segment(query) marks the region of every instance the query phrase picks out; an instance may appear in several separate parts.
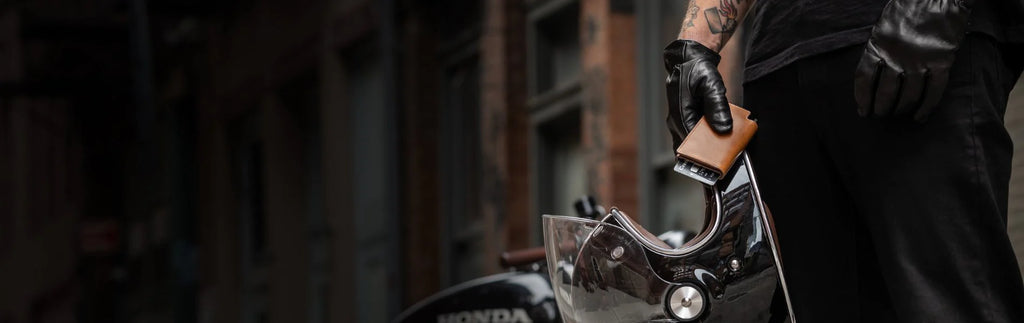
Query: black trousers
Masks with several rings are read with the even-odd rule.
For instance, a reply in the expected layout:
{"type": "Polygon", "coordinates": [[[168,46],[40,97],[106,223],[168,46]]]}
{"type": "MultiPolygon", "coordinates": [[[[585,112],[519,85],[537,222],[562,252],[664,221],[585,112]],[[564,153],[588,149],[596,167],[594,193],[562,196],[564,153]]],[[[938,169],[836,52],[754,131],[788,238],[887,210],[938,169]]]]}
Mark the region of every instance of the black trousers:
{"type": "Polygon", "coordinates": [[[745,85],[745,106],[756,114],[760,128],[749,147],[766,203],[775,216],[783,260],[798,322],[1024,322],[1024,291],[1020,270],[1007,235],[1007,198],[1013,146],[1003,123],[1008,94],[1022,70],[1012,49],[984,36],[969,35],[959,50],[943,100],[925,124],[907,120],[861,118],[857,115],[853,91],[853,72],[863,48],[855,46],[800,60],[786,67],[745,85]]]}

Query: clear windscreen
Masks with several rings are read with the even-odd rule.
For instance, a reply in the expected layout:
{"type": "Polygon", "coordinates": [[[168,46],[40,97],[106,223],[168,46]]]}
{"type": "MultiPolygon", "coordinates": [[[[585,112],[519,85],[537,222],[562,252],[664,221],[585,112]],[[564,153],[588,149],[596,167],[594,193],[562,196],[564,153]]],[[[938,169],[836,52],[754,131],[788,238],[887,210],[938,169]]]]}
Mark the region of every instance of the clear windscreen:
{"type": "Polygon", "coordinates": [[[571,306],[572,292],[571,284],[574,271],[574,266],[583,244],[590,233],[602,222],[576,217],[544,215],[543,220],[543,225],[545,248],[549,272],[556,300],[564,322],[577,322],[573,317],[571,306]]]}
{"type": "Polygon", "coordinates": [[[543,219],[545,245],[549,271],[556,300],[564,322],[645,322],[666,320],[663,302],[668,283],[659,278],[652,270],[640,243],[621,228],[612,224],[575,217],[545,215],[543,219]]]}

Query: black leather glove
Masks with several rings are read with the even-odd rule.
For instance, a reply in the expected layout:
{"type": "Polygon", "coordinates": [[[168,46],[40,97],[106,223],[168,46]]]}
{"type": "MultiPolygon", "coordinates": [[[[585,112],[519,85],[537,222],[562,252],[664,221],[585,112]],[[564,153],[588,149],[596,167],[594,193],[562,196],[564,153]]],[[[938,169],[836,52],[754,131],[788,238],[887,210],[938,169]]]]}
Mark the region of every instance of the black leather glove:
{"type": "Polygon", "coordinates": [[[726,90],[721,76],[717,69],[720,58],[718,54],[697,42],[689,40],[675,40],[665,48],[664,56],[665,66],[669,74],[667,81],[667,90],[669,105],[669,113],[666,121],[673,138],[673,149],[679,146],[686,135],[697,123],[702,116],[706,116],[710,126],[718,133],[728,133],[732,127],[732,120],[726,96],[726,90]]]}
{"type": "Polygon", "coordinates": [[[956,51],[965,35],[973,1],[969,0],[891,0],[884,9],[873,30],[855,73],[854,94],[859,106],[858,113],[862,116],[912,116],[915,120],[923,122],[938,103],[947,84],[949,70],[954,60],[956,51]]]}

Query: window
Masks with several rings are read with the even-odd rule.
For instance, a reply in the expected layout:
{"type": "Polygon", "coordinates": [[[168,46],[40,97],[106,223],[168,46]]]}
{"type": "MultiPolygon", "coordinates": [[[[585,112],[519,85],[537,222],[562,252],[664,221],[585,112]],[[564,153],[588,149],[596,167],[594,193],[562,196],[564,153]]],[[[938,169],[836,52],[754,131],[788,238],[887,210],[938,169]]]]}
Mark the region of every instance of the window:
{"type": "Polygon", "coordinates": [[[61,215],[69,213],[66,208],[68,204],[68,177],[70,164],[68,158],[69,142],[66,104],[59,100],[47,99],[23,100],[26,106],[27,126],[27,172],[32,184],[27,187],[28,198],[27,211],[29,227],[33,232],[44,227],[61,215]]]}
{"type": "Polygon", "coordinates": [[[694,232],[699,232],[705,225],[704,212],[704,192],[694,180],[676,173],[669,167],[659,167],[655,172],[655,189],[653,198],[656,202],[657,212],[649,220],[650,226],[656,228],[655,232],[660,233],[665,231],[685,229],[694,232]]]}
{"type": "MultiPolygon", "coordinates": [[[[9,116],[12,111],[8,100],[0,100],[0,156],[8,156],[5,158],[0,158],[0,205],[6,205],[6,210],[0,213],[0,258],[6,255],[8,250],[12,247],[14,231],[13,193],[14,183],[14,174],[11,160],[13,155],[13,143],[11,139],[13,128],[11,125],[9,116]]],[[[11,321],[9,315],[3,315],[0,322],[6,323],[11,321]]]]}
{"type": "Polygon", "coordinates": [[[480,70],[476,53],[476,41],[463,48],[472,50],[449,54],[450,61],[443,70],[443,101],[440,109],[439,164],[443,176],[439,179],[442,191],[441,214],[445,222],[445,245],[446,271],[442,281],[448,285],[468,280],[483,275],[483,252],[480,240],[485,238],[485,231],[479,212],[478,193],[480,144],[479,118],[480,100],[480,70]]]}
{"type": "Polygon", "coordinates": [[[579,43],[579,6],[577,2],[561,1],[550,1],[542,6],[531,10],[530,16],[531,24],[530,29],[531,33],[530,52],[534,66],[533,71],[532,93],[539,94],[569,86],[579,80],[579,75],[582,68],[581,59],[581,49],[579,43]]]}
{"type": "Polygon", "coordinates": [[[369,43],[354,50],[345,61],[344,88],[348,125],[347,146],[352,150],[351,167],[355,170],[351,175],[352,209],[355,240],[353,263],[356,280],[357,311],[351,321],[360,322],[386,322],[397,307],[397,299],[401,294],[398,276],[399,240],[394,238],[394,232],[398,230],[397,180],[397,127],[392,120],[397,120],[389,94],[388,59],[376,56],[377,43],[369,43]]]}
{"type": "Polygon", "coordinates": [[[537,157],[539,164],[537,169],[539,180],[546,185],[538,188],[540,193],[538,203],[543,214],[576,215],[572,203],[577,199],[586,194],[586,168],[580,134],[580,124],[581,120],[579,107],[573,107],[567,112],[559,115],[553,119],[539,124],[538,128],[537,157]]]}
{"type": "Polygon", "coordinates": [[[253,109],[231,124],[229,143],[231,143],[232,154],[231,159],[237,212],[241,230],[239,235],[241,250],[241,275],[242,287],[241,300],[242,322],[249,323],[257,323],[265,321],[267,308],[266,302],[267,278],[267,262],[266,224],[264,204],[264,168],[263,149],[260,133],[259,109],[253,109]]]}
{"type": "Polygon", "coordinates": [[[242,237],[244,264],[259,266],[266,262],[266,223],[264,205],[263,151],[261,142],[258,138],[258,119],[253,112],[236,122],[236,131],[240,132],[236,140],[234,161],[236,173],[236,187],[238,206],[238,211],[243,230],[242,237]]]}
{"type": "Polygon", "coordinates": [[[442,63],[439,67],[440,95],[436,151],[439,175],[438,184],[440,188],[439,212],[441,220],[440,249],[442,257],[440,282],[442,286],[449,286],[485,275],[485,264],[491,260],[487,255],[484,241],[491,236],[481,215],[481,163],[482,147],[480,123],[481,113],[481,89],[480,40],[484,2],[473,0],[445,0],[436,8],[438,16],[444,18],[437,21],[439,34],[445,37],[438,45],[437,55],[442,63]],[[449,8],[461,8],[454,11],[449,8]]]}
{"type": "Polygon", "coordinates": [[[580,9],[578,1],[554,0],[538,3],[528,11],[527,35],[529,79],[530,139],[532,205],[535,209],[530,213],[538,215],[534,220],[533,241],[540,242],[540,214],[574,215],[573,201],[587,193],[586,167],[581,137],[581,94],[580,77],[582,66],[579,38],[579,21],[580,9]]]}
{"type": "Polygon", "coordinates": [[[302,140],[302,165],[306,228],[308,248],[307,305],[307,322],[312,323],[327,322],[329,279],[331,258],[328,223],[324,215],[321,157],[321,147],[320,104],[317,77],[311,70],[288,84],[279,91],[280,103],[295,117],[302,140]]]}

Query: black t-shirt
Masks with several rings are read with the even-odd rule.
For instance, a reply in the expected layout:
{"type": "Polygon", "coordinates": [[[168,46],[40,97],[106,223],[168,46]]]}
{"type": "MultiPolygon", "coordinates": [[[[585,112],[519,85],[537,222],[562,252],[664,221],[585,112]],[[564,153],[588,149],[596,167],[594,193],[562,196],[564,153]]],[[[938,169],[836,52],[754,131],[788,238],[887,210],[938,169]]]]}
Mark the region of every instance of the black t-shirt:
{"type": "MultiPolygon", "coordinates": [[[[845,47],[865,43],[870,36],[871,30],[889,0],[757,0],[746,17],[749,36],[745,74],[746,81],[752,81],[799,59],[845,47]]],[[[1001,41],[1024,42],[1024,4],[1022,0],[976,0],[970,30],[987,34],[1001,41]]]]}

